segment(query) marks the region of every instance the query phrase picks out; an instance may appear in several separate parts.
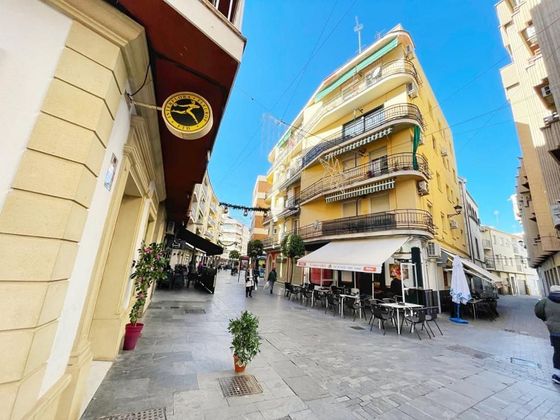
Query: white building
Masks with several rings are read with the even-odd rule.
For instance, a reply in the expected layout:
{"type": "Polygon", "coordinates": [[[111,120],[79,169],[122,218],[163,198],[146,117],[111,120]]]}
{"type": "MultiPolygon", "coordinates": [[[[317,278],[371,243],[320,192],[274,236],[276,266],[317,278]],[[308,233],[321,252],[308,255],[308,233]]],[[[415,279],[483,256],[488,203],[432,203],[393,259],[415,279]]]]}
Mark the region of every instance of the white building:
{"type": "Polygon", "coordinates": [[[535,296],[542,296],[539,286],[538,276],[536,270],[529,267],[527,251],[522,233],[514,234],[504,232],[488,226],[483,226],[482,230],[484,254],[486,267],[488,271],[492,272],[504,280],[502,291],[505,293],[517,295],[522,294],[527,294],[535,296]]]}
{"type": "Polygon", "coordinates": [[[484,251],[482,243],[482,237],[479,214],[478,210],[478,206],[474,199],[468,191],[466,187],[466,179],[458,177],[458,180],[461,191],[461,205],[463,208],[465,224],[465,230],[467,238],[468,252],[472,261],[479,266],[484,267],[484,251]]]}
{"type": "Polygon", "coordinates": [[[242,255],[246,254],[247,247],[250,237],[250,231],[248,227],[239,221],[231,217],[226,214],[222,214],[221,219],[222,217],[219,239],[219,244],[224,248],[224,252],[221,258],[228,259],[229,257],[229,253],[234,250],[238,251],[242,255]]]}

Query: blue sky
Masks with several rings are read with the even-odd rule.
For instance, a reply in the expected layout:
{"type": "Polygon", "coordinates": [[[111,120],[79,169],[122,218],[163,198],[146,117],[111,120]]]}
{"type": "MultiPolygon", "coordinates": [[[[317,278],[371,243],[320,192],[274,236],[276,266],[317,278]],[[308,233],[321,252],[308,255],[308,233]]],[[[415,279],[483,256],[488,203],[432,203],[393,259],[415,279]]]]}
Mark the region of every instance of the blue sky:
{"type": "MultiPolygon", "coordinates": [[[[379,33],[384,33],[400,22],[411,34],[416,46],[416,52],[453,132],[459,174],[467,179],[469,190],[479,205],[482,222],[512,233],[522,230],[514,218],[509,197],[514,191],[516,170],[520,152],[510,108],[506,101],[498,70],[510,62],[501,42],[493,0],[246,0],[243,31],[248,40],[242,63],[222,122],[209,167],[210,178],[219,200],[237,204],[250,205],[255,178],[269,169],[267,155],[285,127],[274,123],[274,118],[290,123],[322,80],[358,52],[357,37],[353,30],[356,15],[364,26],[361,39],[364,45],[370,45],[379,33]]],[[[249,223],[240,213],[232,212],[234,217],[249,223]]]]}

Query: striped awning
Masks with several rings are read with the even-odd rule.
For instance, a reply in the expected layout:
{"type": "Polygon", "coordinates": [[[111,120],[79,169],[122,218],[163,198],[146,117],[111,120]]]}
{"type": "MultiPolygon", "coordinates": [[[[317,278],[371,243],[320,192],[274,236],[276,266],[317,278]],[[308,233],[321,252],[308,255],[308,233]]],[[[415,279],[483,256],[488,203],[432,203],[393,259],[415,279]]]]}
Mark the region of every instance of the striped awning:
{"type": "Polygon", "coordinates": [[[384,129],[364,137],[356,141],[346,145],[329,153],[325,155],[325,159],[328,159],[358,148],[381,138],[389,135],[392,131],[392,127],[388,127],[384,129]]]}
{"type": "Polygon", "coordinates": [[[346,190],[327,195],[325,198],[327,203],[338,201],[359,196],[373,193],[386,190],[393,189],[395,185],[395,178],[390,179],[376,182],[375,183],[346,190]]]}

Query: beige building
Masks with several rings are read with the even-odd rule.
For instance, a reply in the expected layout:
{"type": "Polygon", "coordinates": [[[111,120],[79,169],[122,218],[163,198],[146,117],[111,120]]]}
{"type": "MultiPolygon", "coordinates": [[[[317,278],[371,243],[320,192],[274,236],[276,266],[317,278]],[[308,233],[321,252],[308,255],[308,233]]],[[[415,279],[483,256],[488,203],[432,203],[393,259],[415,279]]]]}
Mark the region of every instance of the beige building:
{"type": "Polygon", "coordinates": [[[220,236],[223,210],[219,204],[220,202],[215,193],[209,179],[208,173],[206,173],[201,184],[196,184],[193,193],[189,210],[188,218],[187,229],[196,234],[218,245],[220,236]]]}
{"type": "Polygon", "coordinates": [[[0,419],[78,420],[106,371],[120,351],[132,297],[131,264],[142,241],[162,241],[170,222],[185,222],[189,199],[195,183],[201,182],[246,41],[240,32],[243,1],[220,1],[219,6],[204,0],[135,1],[67,0],[22,1],[10,0],[0,3],[1,50],[0,153],[2,160],[0,167],[0,419]],[[212,129],[199,141],[188,141],[174,135],[164,124],[153,105],[161,106],[166,98],[183,91],[194,92],[214,110],[212,129]],[[178,37],[186,42],[179,47],[165,41],[178,37]],[[188,44],[190,54],[181,54],[188,44]]]}
{"type": "Polygon", "coordinates": [[[528,256],[527,250],[523,238],[523,234],[512,234],[498,230],[489,226],[481,226],[482,241],[482,245],[484,249],[484,261],[486,269],[502,279],[501,290],[505,294],[542,296],[537,273],[535,269],[529,267],[528,256]]]}
{"type": "MultiPolygon", "coordinates": [[[[267,180],[267,177],[262,175],[258,175],[255,184],[253,191],[253,195],[252,206],[255,207],[268,208],[269,206],[266,201],[266,197],[270,190],[270,185],[267,180]]],[[[264,220],[267,216],[259,212],[254,212],[252,217],[251,232],[251,240],[259,239],[260,240],[265,240],[268,235],[268,231],[264,224],[264,220]]]]}
{"type": "MultiPolygon", "coordinates": [[[[298,261],[294,276],[294,283],[332,281],[360,288],[363,293],[389,293],[390,280],[395,277],[406,280],[406,287],[436,290],[448,290],[450,283],[449,271],[443,269],[453,255],[468,256],[468,249],[453,139],[447,123],[416,54],[412,36],[399,25],[337,69],[322,82],[268,155],[271,166],[266,178],[271,187],[267,199],[272,216],[265,221],[270,233],[265,245],[268,257],[268,267],[277,266],[280,279],[287,279],[292,269],[280,252],[280,243],[287,234],[294,233],[304,238],[307,255],[298,261]]],[[[470,264],[486,276],[492,276],[465,258],[465,264],[470,264]]]]}
{"type": "Polygon", "coordinates": [[[238,251],[240,255],[246,255],[247,249],[247,245],[251,236],[250,229],[245,225],[239,221],[231,217],[226,214],[222,214],[222,220],[219,241],[219,245],[224,248],[224,252],[222,256],[222,260],[228,260],[230,251],[238,251]]]}
{"type": "Polygon", "coordinates": [[[501,69],[502,82],[512,109],[522,153],[517,182],[517,199],[525,234],[530,266],[537,269],[543,285],[543,292],[547,294],[551,285],[560,283],[560,120],[557,107],[560,100],[560,24],[560,2],[553,0],[501,0],[496,6],[504,45],[511,57],[512,63],[501,69]]]}

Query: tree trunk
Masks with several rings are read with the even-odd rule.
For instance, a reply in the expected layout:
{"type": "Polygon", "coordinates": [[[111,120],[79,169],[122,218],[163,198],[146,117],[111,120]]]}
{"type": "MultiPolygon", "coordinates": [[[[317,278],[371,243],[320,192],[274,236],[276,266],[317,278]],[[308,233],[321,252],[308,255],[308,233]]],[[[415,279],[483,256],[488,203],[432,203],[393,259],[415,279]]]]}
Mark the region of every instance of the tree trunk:
{"type": "Polygon", "coordinates": [[[294,263],[294,262],[293,258],[290,258],[290,265],[291,269],[290,274],[290,284],[292,283],[293,279],[294,263]]]}

